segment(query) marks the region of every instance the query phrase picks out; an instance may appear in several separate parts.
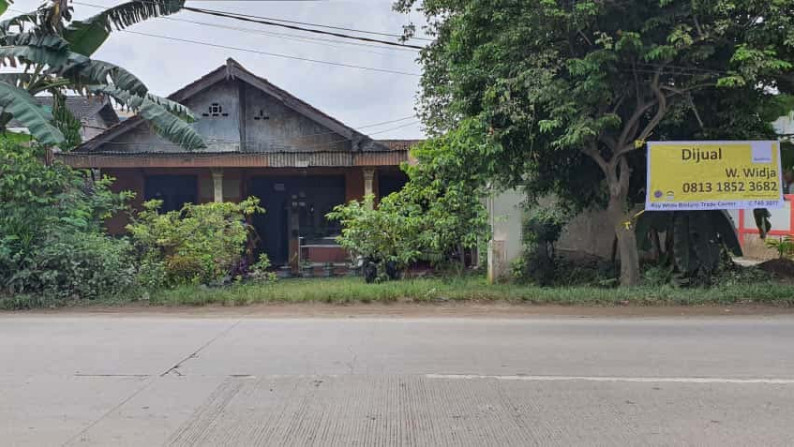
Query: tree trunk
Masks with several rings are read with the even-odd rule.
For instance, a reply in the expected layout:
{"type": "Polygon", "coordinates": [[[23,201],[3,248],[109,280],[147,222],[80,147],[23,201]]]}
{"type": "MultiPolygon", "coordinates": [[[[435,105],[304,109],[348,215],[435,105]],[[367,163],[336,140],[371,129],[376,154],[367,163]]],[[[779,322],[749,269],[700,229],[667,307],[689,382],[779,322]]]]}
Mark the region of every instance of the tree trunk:
{"type": "Polygon", "coordinates": [[[617,239],[620,267],[620,282],[621,286],[635,286],[640,284],[640,274],[638,245],[630,214],[624,211],[625,197],[612,197],[609,202],[608,213],[610,223],[615,232],[617,239]]]}

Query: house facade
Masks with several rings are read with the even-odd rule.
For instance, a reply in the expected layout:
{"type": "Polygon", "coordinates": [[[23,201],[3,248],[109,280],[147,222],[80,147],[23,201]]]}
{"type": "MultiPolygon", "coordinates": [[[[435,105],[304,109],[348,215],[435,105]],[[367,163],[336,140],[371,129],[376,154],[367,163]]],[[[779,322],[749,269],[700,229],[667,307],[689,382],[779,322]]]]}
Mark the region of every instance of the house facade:
{"type": "MultiPolygon", "coordinates": [[[[193,125],[206,141],[207,149],[188,151],[160,137],[140,117],[132,117],[108,129],[75,150],[57,156],[72,167],[95,169],[115,178],[114,189],[136,192],[133,208],[140,208],[145,200],[162,199],[164,211],[178,209],[186,202],[199,203],[241,200],[250,196],[258,197],[266,213],[253,217],[252,224],[258,236],[257,251],[267,253],[274,265],[296,265],[298,259],[315,263],[344,262],[348,256],[333,240],[340,231],[338,223],[326,220],[325,215],[337,205],[372,194],[377,198],[400,189],[407,179],[398,166],[408,160],[408,151],[414,142],[406,140],[377,141],[340,122],[244,68],[231,58],[225,64],[168,97],[190,108],[198,119],[193,125]]],[[[107,223],[109,231],[116,234],[124,231],[126,216],[116,216],[107,223]]]]}

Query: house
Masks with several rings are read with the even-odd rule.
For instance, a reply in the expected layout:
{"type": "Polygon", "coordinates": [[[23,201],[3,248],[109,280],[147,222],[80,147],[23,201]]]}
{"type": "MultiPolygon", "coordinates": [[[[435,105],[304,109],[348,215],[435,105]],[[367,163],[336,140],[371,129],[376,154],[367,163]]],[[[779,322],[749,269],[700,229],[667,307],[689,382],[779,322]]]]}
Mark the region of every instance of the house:
{"type": "MultiPolygon", "coordinates": [[[[295,265],[298,258],[315,263],[344,262],[348,256],[333,240],[341,232],[338,223],[326,219],[325,215],[336,206],[369,194],[379,197],[400,189],[407,179],[398,166],[408,160],[408,150],[414,141],[396,140],[376,141],[324,113],[244,68],[230,58],[227,63],[172,94],[169,98],[190,108],[198,119],[193,125],[206,141],[207,149],[188,151],[160,137],[139,116],[126,119],[70,152],[59,154],[60,159],[73,167],[96,169],[115,178],[114,188],[137,193],[132,207],[139,208],[145,200],[161,199],[164,211],[178,209],[184,202],[237,201],[249,196],[258,197],[267,213],[253,217],[252,223],[259,237],[258,251],[267,253],[274,265],[295,265]]],[[[125,216],[115,216],[108,224],[109,232],[124,232],[125,216]]]]}
{"type": "MultiPolygon", "coordinates": [[[[76,118],[81,122],[80,136],[84,142],[98,135],[110,127],[118,124],[120,120],[109,99],[97,96],[90,97],[76,96],[66,96],[66,107],[72,114],[76,118]]],[[[17,133],[27,133],[27,129],[23,124],[16,120],[12,120],[7,127],[9,131],[17,133]]],[[[36,100],[44,106],[52,109],[53,99],[51,96],[37,96],[36,100]]]]}

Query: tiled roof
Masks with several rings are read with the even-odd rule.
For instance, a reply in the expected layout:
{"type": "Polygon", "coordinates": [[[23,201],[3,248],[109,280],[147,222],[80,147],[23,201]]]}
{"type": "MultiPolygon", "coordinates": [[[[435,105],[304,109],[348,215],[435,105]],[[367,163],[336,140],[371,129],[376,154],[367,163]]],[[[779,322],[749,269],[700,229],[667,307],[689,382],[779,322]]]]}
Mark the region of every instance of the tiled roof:
{"type": "MultiPolygon", "coordinates": [[[[118,117],[113,110],[108,100],[95,96],[89,98],[81,96],[66,96],[66,105],[69,110],[77,119],[81,120],[85,118],[89,118],[101,113],[104,120],[110,125],[118,122],[118,117]]],[[[36,99],[40,104],[51,108],[53,104],[53,98],[50,96],[37,96],[36,99]]],[[[25,125],[16,120],[12,120],[7,127],[12,128],[18,128],[25,127],[25,125]]]]}

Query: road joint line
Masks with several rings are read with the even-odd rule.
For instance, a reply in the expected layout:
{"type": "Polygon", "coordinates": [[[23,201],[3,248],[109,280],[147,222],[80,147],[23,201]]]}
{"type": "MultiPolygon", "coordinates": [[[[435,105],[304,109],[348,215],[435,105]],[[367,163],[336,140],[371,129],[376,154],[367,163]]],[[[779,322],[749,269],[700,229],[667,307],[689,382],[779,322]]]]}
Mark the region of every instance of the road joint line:
{"type": "Polygon", "coordinates": [[[794,385],[794,378],[734,378],[712,377],[635,377],[613,376],[566,376],[544,375],[488,375],[466,374],[425,374],[424,376],[429,379],[468,380],[487,379],[509,381],[559,382],[567,381],[612,382],[655,383],[681,383],[704,384],[753,384],[776,385],[794,385]]]}

